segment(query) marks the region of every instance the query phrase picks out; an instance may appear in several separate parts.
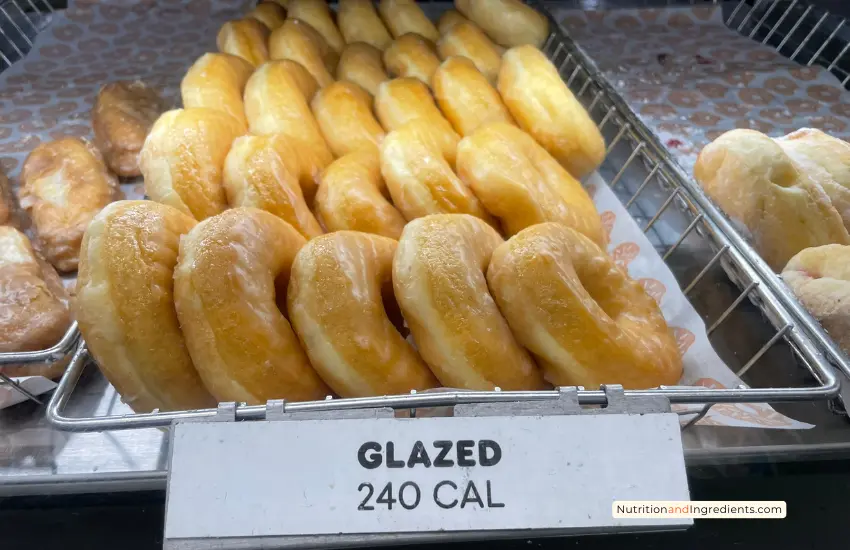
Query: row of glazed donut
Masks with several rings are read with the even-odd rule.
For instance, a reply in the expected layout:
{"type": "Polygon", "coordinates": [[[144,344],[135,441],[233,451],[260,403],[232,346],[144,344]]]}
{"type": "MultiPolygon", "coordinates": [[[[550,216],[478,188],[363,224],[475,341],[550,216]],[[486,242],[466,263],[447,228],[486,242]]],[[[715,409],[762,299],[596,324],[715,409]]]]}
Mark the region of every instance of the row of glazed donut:
{"type": "Polygon", "coordinates": [[[149,201],[118,201],[97,215],[85,235],[75,303],[81,332],[103,372],[134,410],[204,408],[222,400],[262,404],[268,399],[315,400],[332,393],[345,397],[395,394],[441,386],[469,389],[531,390],[551,384],[595,387],[602,383],[619,383],[631,389],[677,383],[683,368],[676,344],[655,301],[591,240],[559,223],[543,223],[526,228],[506,241],[484,221],[466,214],[428,215],[406,225],[400,240],[354,231],[334,232],[308,241],[281,218],[254,208],[233,208],[199,223],[176,209],[149,201]]]}

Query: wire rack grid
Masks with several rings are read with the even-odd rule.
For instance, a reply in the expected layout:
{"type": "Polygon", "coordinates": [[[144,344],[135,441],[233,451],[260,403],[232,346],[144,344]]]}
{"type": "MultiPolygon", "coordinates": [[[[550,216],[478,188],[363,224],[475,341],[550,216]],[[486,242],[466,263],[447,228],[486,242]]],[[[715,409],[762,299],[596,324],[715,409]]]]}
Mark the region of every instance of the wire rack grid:
{"type": "MultiPolygon", "coordinates": [[[[617,94],[584,53],[549,14],[552,31],[543,48],[576,96],[582,101],[609,142],[607,159],[600,170],[678,278],[686,294],[691,295],[720,269],[728,287],[736,289],[717,311],[705,312],[709,335],[724,330],[745,302],[753,303],[761,313],[767,336],[755,351],[740,358],[737,374],[746,377],[770,351],[782,347],[813,375],[810,384],[785,387],[745,387],[716,389],[678,386],[625,392],[625,397],[663,396],[673,403],[696,403],[704,406],[687,425],[695,423],[713,404],[725,402],[774,402],[834,399],[840,386],[823,349],[810,335],[816,332],[787,307],[788,296],[780,295],[757,268],[753,252],[694,183],[678,167],[664,148],[617,94]],[[680,254],[705,259],[702,263],[677,270],[674,265],[680,254]]],[[[47,417],[56,428],[71,431],[114,430],[169,426],[173,421],[223,417],[236,420],[258,420],[279,412],[334,411],[378,407],[406,409],[473,403],[557,399],[559,391],[510,392],[504,391],[459,391],[291,403],[273,400],[264,405],[223,403],[216,409],[96,416],[68,416],[65,411],[80,376],[92,359],[81,340],[66,372],[48,404],[47,417]]],[[[579,403],[586,405],[606,405],[605,391],[578,389],[579,403]]],[[[536,6],[548,14],[543,5],[536,6]]]]}

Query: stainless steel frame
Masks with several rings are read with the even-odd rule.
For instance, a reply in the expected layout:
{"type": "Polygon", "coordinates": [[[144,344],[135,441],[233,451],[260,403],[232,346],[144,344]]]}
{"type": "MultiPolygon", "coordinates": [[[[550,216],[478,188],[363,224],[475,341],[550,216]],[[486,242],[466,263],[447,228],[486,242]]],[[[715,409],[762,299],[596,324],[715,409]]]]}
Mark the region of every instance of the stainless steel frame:
{"type": "MultiPolygon", "coordinates": [[[[689,269],[690,275],[682,284],[687,295],[695,291],[707,275],[721,267],[740,290],[723,309],[708,320],[710,334],[723,329],[733,314],[747,299],[758,307],[772,332],[769,338],[746,358],[737,370],[740,377],[749,373],[763,356],[776,346],[785,346],[814,377],[816,384],[809,386],[712,389],[681,387],[666,387],[643,391],[626,391],[626,396],[664,396],[674,403],[704,403],[703,415],[712,404],[727,402],[782,402],[832,399],[838,395],[839,383],[829,361],[850,373],[846,360],[818,325],[806,316],[794,298],[701,190],[675,162],[663,146],[599,72],[593,62],[550,15],[553,32],[543,47],[573,91],[585,104],[609,142],[608,157],[601,170],[618,193],[668,263],[674,261],[678,253],[697,250],[710,251],[704,262],[689,269]]],[[[302,411],[326,411],[376,407],[408,409],[469,403],[535,400],[556,398],[557,391],[525,392],[451,392],[295,403],[271,402],[261,407],[223,402],[218,409],[98,416],[69,416],[65,412],[76,384],[90,357],[82,341],[47,408],[47,419],[58,429],[72,431],[118,430],[167,426],[176,420],[207,418],[222,414],[241,420],[263,419],[271,410],[302,411]]],[[[605,404],[604,392],[580,389],[579,400],[582,404],[605,404]]]]}

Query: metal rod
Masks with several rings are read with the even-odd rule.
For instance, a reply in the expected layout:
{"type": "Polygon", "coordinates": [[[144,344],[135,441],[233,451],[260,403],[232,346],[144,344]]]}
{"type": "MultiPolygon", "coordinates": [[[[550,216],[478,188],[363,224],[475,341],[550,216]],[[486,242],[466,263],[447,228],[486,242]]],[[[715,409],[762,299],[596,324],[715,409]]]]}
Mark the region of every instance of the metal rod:
{"type": "MultiPolygon", "coordinates": [[[[634,202],[640,194],[649,183],[657,172],[661,164],[655,163],[653,167],[650,171],[646,177],[634,193],[627,202],[625,206],[628,209],[634,202]]],[[[640,145],[645,144],[642,141],[640,145]]]]}
{"type": "Polygon", "coordinates": [[[756,2],[753,6],[747,13],[744,17],[739,25],[736,30],[740,33],[746,23],[752,15],[757,10],[764,0],[756,0],[756,2]]]}
{"type": "Polygon", "coordinates": [[[63,358],[71,351],[79,336],[78,326],[75,321],[65,333],[61,341],[52,347],[46,350],[22,352],[14,352],[0,353],[0,366],[10,365],[13,370],[15,364],[26,364],[39,363],[59,360],[63,358]]]}
{"type": "MultiPolygon", "coordinates": [[[[26,20],[33,32],[33,36],[37,35],[38,30],[35,24],[17,2],[12,2],[12,5],[14,5],[23,18],[26,20]]],[[[28,36],[24,36],[31,47],[34,44],[30,41],[28,36]]]]}
{"type": "Polygon", "coordinates": [[[775,1],[771,5],[759,20],[748,36],[751,40],[755,34],[762,24],[766,19],[773,11],[779,4],[781,2],[775,1]]]}
{"type": "Polygon", "coordinates": [[[759,285],[758,281],[752,281],[744,290],[707,330],[707,335],[711,336],[714,331],[718,328],[738,305],[745,299],[746,299],[751,291],[759,285]]]}
{"type": "Polygon", "coordinates": [[[681,188],[677,187],[665,201],[643,229],[643,233],[647,233],[667,208],[672,202],[677,195],[681,192],[681,188]]]}
{"type": "Polygon", "coordinates": [[[769,340],[736,374],[737,377],[741,378],[768,350],[792,328],[791,324],[786,325],[769,340]]]}
{"type": "Polygon", "coordinates": [[[588,77],[585,82],[585,83],[576,94],[576,97],[581,97],[592,82],[592,81],[593,80],[588,77]]]}
{"type": "Polygon", "coordinates": [[[0,371],[0,380],[7,384],[14,390],[40,405],[43,405],[43,402],[35,395],[30,392],[25,388],[18,382],[12,379],[5,374],[0,371]]]}
{"type": "Polygon", "coordinates": [[[827,11],[821,18],[814,26],[809,33],[793,53],[790,58],[793,61],[800,52],[808,42],[824,21],[829,15],[827,11]]]}
{"type": "Polygon", "coordinates": [[[665,253],[662,258],[665,261],[678,247],[703,218],[703,214],[699,212],[682,233],[677,240],[665,253]]]}
{"type": "MultiPolygon", "coordinates": [[[[606,150],[606,155],[610,153],[611,150],[617,145],[629,128],[629,124],[625,123],[621,128],[606,150]]],[[[603,122],[600,126],[600,130],[606,121],[604,119],[603,122]]]]}
{"type": "Polygon", "coordinates": [[[704,406],[700,411],[681,428],[682,432],[694,425],[705,417],[713,405],[713,403],[709,403],[704,406]]]}
{"type": "Polygon", "coordinates": [[[798,0],[793,0],[793,1],[787,10],[783,14],[780,18],[774,25],[768,34],[762,42],[762,44],[766,44],[770,38],[781,25],[793,9],[798,2],[798,0]]]}
{"type": "Polygon", "coordinates": [[[558,67],[559,76],[563,70],[568,66],[573,57],[574,56],[570,53],[569,53],[562,63],[561,62],[558,67]]]}
{"type": "Polygon", "coordinates": [[[828,71],[832,71],[836,64],[842,57],[850,48],[850,41],[849,41],[830,64],[827,68],[828,71]]]}
{"type": "Polygon", "coordinates": [[[577,64],[576,67],[571,74],[567,81],[567,87],[572,86],[573,81],[577,75],[579,71],[583,69],[582,66],[577,64]]]}
{"type": "Polygon", "coordinates": [[[724,244],[715,255],[683,291],[686,296],[693,288],[717,262],[721,257],[729,248],[729,244],[724,244]]]}
{"type": "MultiPolygon", "coordinates": [[[[607,123],[612,115],[616,112],[616,107],[613,106],[609,108],[609,109],[605,116],[603,118],[598,127],[600,131],[601,133],[601,131],[607,123]]],[[[611,150],[609,149],[605,151],[611,150]]]]}
{"type": "Polygon", "coordinates": [[[604,91],[603,90],[599,90],[588,108],[588,112],[590,115],[594,109],[596,105],[600,98],[604,95],[604,91]]]}
{"type": "MultiPolygon", "coordinates": [[[[6,11],[4,6],[0,6],[0,10],[6,18],[17,31],[29,46],[32,47],[32,43],[29,38],[26,34],[18,25],[10,15],[6,11]]],[[[22,58],[25,54],[15,46],[15,49],[21,54],[22,58]]]]}
{"type": "MultiPolygon", "coordinates": [[[[835,28],[832,32],[822,44],[818,50],[814,53],[806,64],[807,66],[811,66],[815,62],[826,47],[832,40],[837,34],[841,28],[845,25],[846,21],[845,19],[841,19],[835,28]]],[[[848,42],[848,46],[850,46],[850,42],[848,42]]]]}
{"type": "MultiPolygon", "coordinates": [[[[609,186],[612,190],[616,186],[626,169],[640,152],[644,145],[644,143],[640,142],[627,159],[626,161],[611,181],[609,186]]],[[[626,206],[628,207],[628,203],[626,206]]]]}
{"type": "Polygon", "coordinates": [[[781,50],[790,38],[796,31],[802,23],[805,18],[806,18],[813,8],[813,6],[808,6],[801,17],[797,21],[785,37],[776,48],[778,52],[781,50]]]}
{"type": "Polygon", "coordinates": [[[727,27],[731,27],[731,23],[734,18],[743,6],[746,5],[746,0],[740,0],[739,4],[737,5],[728,18],[725,23],[727,27]]]}

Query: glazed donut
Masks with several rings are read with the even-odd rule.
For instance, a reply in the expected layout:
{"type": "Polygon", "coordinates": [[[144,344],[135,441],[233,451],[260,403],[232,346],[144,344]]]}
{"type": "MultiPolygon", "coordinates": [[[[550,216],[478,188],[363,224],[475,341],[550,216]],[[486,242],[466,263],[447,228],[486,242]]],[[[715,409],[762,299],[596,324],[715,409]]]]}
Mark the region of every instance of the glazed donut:
{"type": "Polygon", "coordinates": [[[379,151],[375,148],[364,148],[336,160],[323,172],[315,199],[316,212],[321,222],[329,232],[347,230],[357,231],[385,236],[394,239],[398,239],[406,222],[404,218],[388,200],[389,194],[381,174],[379,151]]]}
{"type": "Polygon", "coordinates": [[[199,220],[218,214],[227,207],[225,192],[222,183],[222,174],[225,158],[234,139],[245,133],[245,128],[239,121],[221,111],[205,108],[190,108],[169,111],[163,114],[154,125],[146,140],[140,156],[140,167],[144,178],[145,194],[153,200],[168,205],[199,220]]]}
{"type": "Polygon", "coordinates": [[[507,51],[503,56],[498,81],[498,89],[509,110],[519,125],[534,138],[548,151],[575,177],[581,179],[596,169],[604,159],[606,152],[605,142],[595,123],[564,82],[557,70],[541,51],[531,46],[521,46],[507,51]]]}
{"type": "Polygon", "coordinates": [[[257,20],[264,24],[271,32],[282,25],[286,19],[286,10],[278,4],[266,2],[259,4],[246,16],[257,20]]]}
{"type": "Polygon", "coordinates": [[[432,79],[432,87],[439,107],[460,135],[467,136],[484,124],[491,122],[503,122],[514,125],[513,119],[502,101],[500,96],[487,79],[467,57],[449,57],[439,66],[432,79]]]}
{"type": "Polygon", "coordinates": [[[373,96],[377,93],[378,87],[382,82],[389,80],[383,64],[381,51],[370,45],[362,42],[349,44],[342,53],[336,72],[337,79],[352,82],[359,85],[373,96]]]}
{"type": "Polygon", "coordinates": [[[342,397],[363,397],[404,393],[436,387],[438,383],[426,365],[395,326],[403,323],[399,315],[394,326],[384,306],[384,297],[392,297],[392,263],[398,242],[385,237],[350,231],[343,231],[322,236],[307,243],[298,253],[293,264],[287,295],[289,318],[315,369],[334,391],[342,397]]]}
{"type": "Polygon", "coordinates": [[[343,50],[345,43],[340,32],[332,18],[328,4],[325,0],[291,0],[287,8],[289,18],[303,21],[313,27],[324,39],[333,50],[338,54],[343,50]]]}
{"type": "Polygon", "coordinates": [[[76,287],[75,314],[83,338],[103,373],[134,411],[141,413],[155,409],[180,410],[213,407],[216,403],[201,381],[189,355],[173,301],[173,278],[181,237],[195,226],[195,220],[173,208],[150,201],[118,201],[104,208],[92,221],[85,233],[76,287]]]}
{"type": "Polygon", "coordinates": [[[460,23],[470,21],[457,10],[451,9],[444,12],[440,17],[437,24],[438,31],[441,36],[444,35],[455,26],[460,23]]]}
{"type": "Polygon", "coordinates": [[[225,160],[223,181],[229,205],[236,207],[254,207],[272,213],[287,222],[306,238],[310,239],[324,233],[307,205],[298,181],[298,159],[293,149],[288,145],[286,137],[278,134],[264,136],[242,136],[235,140],[225,160]]]}
{"type": "Polygon", "coordinates": [[[415,0],[379,0],[378,10],[385,24],[395,39],[407,33],[416,33],[435,43],[439,37],[439,33],[434,25],[417,4],[415,0]]]}
{"type": "Polygon", "coordinates": [[[118,192],[118,180],[110,173],[99,152],[92,144],[79,138],[68,137],[38,145],[26,158],[21,172],[19,193],[20,205],[28,214],[33,223],[40,248],[49,262],[62,272],[74,271],[78,265],[81,242],[86,228],[98,211],[115,199],[118,192]]]}
{"type": "Polygon", "coordinates": [[[493,123],[482,127],[469,137],[463,139],[458,148],[457,168],[459,176],[473,191],[488,211],[499,219],[506,234],[512,235],[529,226],[545,222],[559,222],[582,233],[600,246],[605,246],[605,233],[599,216],[591,199],[581,185],[550,155],[528,135],[514,126],[503,123],[493,123]]]}
{"type": "Polygon", "coordinates": [[[804,249],[793,257],[782,271],[782,278],[807,310],[821,323],[823,327],[845,352],[850,352],[850,246],[835,244],[804,249]]]}
{"type": "Polygon", "coordinates": [[[668,327],[657,304],[636,281],[631,280],[606,252],[580,233],[558,223],[544,223],[525,229],[494,250],[487,271],[487,281],[498,306],[520,344],[532,352],[543,370],[545,378],[555,386],[583,386],[595,388],[602,384],[621,384],[628,389],[643,389],[677,384],[682,374],[682,362],[674,336],[668,327]]]}
{"type": "Polygon", "coordinates": [[[416,119],[424,122],[419,127],[431,134],[434,140],[438,143],[444,157],[453,168],[455,164],[456,150],[460,138],[437,107],[427,87],[420,80],[413,78],[398,78],[383,83],[379,86],[374,105],[378,120],[387,131],[399,129],[416,119]]]}
{"type": "Polygon", "coordinates": [[[246,19],[231,21],[224,24],[219,31],[216,40],[217,46],[220,52],[238,56],[250,63],[253,67],[257,67],[269,59],[268,43],[269,35],[268,27],[256,19],[246,17],[246,19]]]}
{"type": "Polygon", "coordinates": [[[492,253],[503,241],[494,229],[476,217],[455,214],[427,216],[408,223],[403,232],[393,263],[393,282],[395,295],[421,356],[444,386],[452,388],[492,390],[496,387],[506,390],[530,390],[543,388],[542,376],[530,356],[516,341],[490,294],[484,274],[492,253]]]}
{"type": "Polygon", "coordinates": [[[377,13],[371,0],[340,0],[337,12],[337,19],[342,36],[347,44],[359,42],[366,43],[380,50],[384,50],[391,43],[392,38],[377,13]]]}
{"type": "Polygon", "coordinates": [[[285,304],[284,292],[293,259],[305,242],[304,238],[288,224],[272,214],[254,208],[235,208],[201,222],[181,240],[179,257],[174,274],[174,302],[189,352],[205,385],[218,400],[264,404],[268,399],[313,400],[324,398],[330,391],[313,369],[278,304],[285,304]]]}
{"type": "Polygon", "coordinates": [[[460,56],[469,59],[488,80],[493,83],[497,82],[503,49],[492,42],[476,24],[469,22],[461,22],[456,24],[441,37],[437,44],[437,48],[440,56],[444,60],[452,56],[460,56]]]}
{"type": "Polygon", "coordinates": [[[311,101],[319,89],[319,85],[309,72],[298,62],[287,59],[275,61],[287,71],[294,80],[297,86],[306,100],[311,101]]]}
{"type": "Polygon", "coordinates": [[[374,116],[371,109],[372,99],[368,92],[356,84],[343,81],[333,83],[318,92],[312,102],[312,111],[333,154],[338,157],[365,147],[373,148],[378,146],[384,137],[383,129],[374,116]]]}
{"type": "Polygon", "coordinates": [[[294,149],[299,160],[299,174],[298,178],[306,200],[310,204],[315,193],[316,180],[321,172],[333,159],[332,153],[324,139],[308,104],[288,70],[277,62],[270,62],[259,68],[248,81],[245,92],[246,112],[251,132],[258,135],[281,134],[287,138],[294,149]]]}
{"type": "Polygon", "coordinates": [[[439,65],[441,60],[437,57],[434,44],[420,35],[413,33],[407,33],[396,39],[383,53],[383,61],[390,75],[396,77],[412,77],[417,78],[425,84],[430,85],[432,75],[439,65]]]}
{"type": "Polygon", "coordinates": [[[501,45],[509,48],[522,45],[530,45],[540,48],[549,34],[549,24],[546,17],[532,8],[526,5],[520,0],[456,0],[455,6],[461,13],[479,26],[496,42],[501,45]]]}
{"type": "Polygon", "coordinates": [[[381,171],[394,204],[408,221],[432,214],[464,213],[472,215],[491,224],[495,223],[467,185],[460,180],[444,157],[437,142],[424,121],[415,120],[388,134],[381,145],[381,171]]]}
{"type": "Polygon", "coordinates": [[[292,60],[303,66],[316,81],[320,88],[333,82],[332,73],[335,69],[338,58],[336,52],[329,47],[324,39],[309,25],[301,21],[289,19],[271,34],[269,41],[270,57],[274,60],[292,60]]]}
{"type": "Polygon", "coordinates": [[[184,108],[208,108],[222,111],[236,118],[242,125],[247,126],[247,120],[244,113],[243,93],[246,84],[253,71],[253,67],[241,57],[220,53],[205,53],[188,70],[181,83],[181,95],[184,108]]]}

